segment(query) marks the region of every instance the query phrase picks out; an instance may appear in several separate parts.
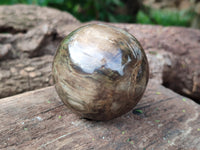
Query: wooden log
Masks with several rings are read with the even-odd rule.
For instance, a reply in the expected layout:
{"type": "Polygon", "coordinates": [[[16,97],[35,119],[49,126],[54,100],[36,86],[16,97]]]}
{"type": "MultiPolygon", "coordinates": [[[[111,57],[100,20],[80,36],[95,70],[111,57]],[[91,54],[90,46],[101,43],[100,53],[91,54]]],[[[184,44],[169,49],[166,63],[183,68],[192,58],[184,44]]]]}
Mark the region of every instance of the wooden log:
{"type": "Polygon", "coordinates": [[[64,12],[51,8],[44,7],[40,7],[35,5],[28,5],[30,6],[24,5],[15,5],[11,6],[1,6],[0,9],[0,21],[1,19],[0,26],[0,31],[12,33],[25,32],[30,29],[37,26],[45,23],[46,24],[50,24],[54,26],[65,24],[79,23],[79,21],[70,14],[66,12],[64,12]]]}
{"type": "Polygon", "coordinates": [[[0,101],[0,149],[29,149],[84,149],[82,150],[89,149],[117,149],[152,149],[156,150],[165,149],[175,149],[196,150],[200,149],[200,106],[191,100],[177,94],[150,80],[147,90],[141,101],[134,110],[116,119],[105,122],[99,122],[91,121],[80,118],[71,112],[60,100],[55,92],[54,87],[50,87],[34,91],[29,92],[19,95],[2,99],[0,101]]]}
{"type": "MultiPolygon", "coordinates": [[[[10,90],[10,85],[4,82],[3,80],[15,80],[15,75],[9,70],[11,67],[17,69],[15,61],[17,61],[22,64],[23,62],[27,61],[31,62],[33,57],[41,57],[45,55],[53,55],[58,45],[63,38],[72,31],[77,28],[88,23],[81,23],[69,14],[68,13],[49,8],[45,8],[36,6],[18,5],[14,6],[0,6],[0,81],[2,85],[0,87],[0,98],[35,89],[52,85],[51,82],[43,84],[35,84],[33,79],[27,82],[26,77],[20,76],[22,82],[30,83],[30,87],[24,88],[23,84],[12,85],[12,89],[20,87],[19,90],[10,90]],[[10,61],[13,63],[6,63],[10,61]]],[[[146,52],[159,58],[155,60],[156,68],[163,68],[158,70],[153,68],[153,72],[159,71],[159,76],[155,73],[151,77],[158,79],[158,82],[162,83],[167,87],[179,93],[189,97],[200,103],[200,73],[199,69],[200,59],[200,46],[199,42],[200,32],[199,30],[177,27],[166,27],[146,25],[124,24],[126,23],[120,24],[112,24],[113,25],[125,29],[136,37],[140,41],[146,52]],[[174,60],[167,66],[163,63],[162,51],[169,55],[175,56],[169,60],[174,60]]],[[[45,75],[47,75],[52,71],[49,69],[45,75]]],[[[41,83],[43,83],[43,78],[41,78],[41,83]]],[[[88,22],[92,24],[96,22],[88,22]]],[[[42,60],[46,63],[45,59],[42,60]]],[[[13,73],[20,71],[18,70],[13,73]]],[[[45,65],[44,69],[46,69],[45,65]]]]}
{"type": "Polygon", "coordinates": [[[49,55],[46,55],[42,57],[37,57],[30,59],[26,58],[22,59],[18,59],[14,60],[4,61],[0,63],[0,98],[19,93],[28,90],[30,91],[38,88],[42,88],[53,84],[53,81],[51,77],[51,69],[53,56],[49,55]]]}

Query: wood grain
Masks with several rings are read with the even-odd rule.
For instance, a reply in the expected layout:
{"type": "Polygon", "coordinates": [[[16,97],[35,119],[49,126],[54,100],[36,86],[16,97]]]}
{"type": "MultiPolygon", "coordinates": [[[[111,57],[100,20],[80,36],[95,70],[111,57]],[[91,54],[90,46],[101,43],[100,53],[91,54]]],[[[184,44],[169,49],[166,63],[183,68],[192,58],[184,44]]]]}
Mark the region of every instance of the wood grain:
{"type": "Polygon", "coordinates": [[[104,122],[97,122],[85,120],[80,118],[67,109],[59,99],[53,87],[50,87],[3,99],[0,100],[0,149],[72,149],[124,149],[152,149],[156,150],[165,149],[175,149],[198,150],[200,147],[200,121],[200,106],[189,99],[182,97],[150,80],[150,82],[143,98],[134,110],[120,117],[110,121],[104,122]]]}
{"type": "Polygon", "coordinates": [[[122,29],[102,24],[91,24],[79,28],[69,34],[61,43],[55,55],[53,62],[52,72],[54,79],[57,92],[63,102],[72,110],[76,113],[85,118],[95,120],[110,120],[128,112],[139,102],[146,88],[149,77],[149,68],[146,55],[142,47],[135,37],[122,29]]]}

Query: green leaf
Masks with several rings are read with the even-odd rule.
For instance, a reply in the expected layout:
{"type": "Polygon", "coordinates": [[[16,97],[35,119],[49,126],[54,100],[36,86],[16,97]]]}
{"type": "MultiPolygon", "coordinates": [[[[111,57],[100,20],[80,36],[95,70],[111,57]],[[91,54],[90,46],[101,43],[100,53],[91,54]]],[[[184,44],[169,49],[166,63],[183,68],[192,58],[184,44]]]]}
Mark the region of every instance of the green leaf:
{"type": "Polygon", "coordinates": [[[185,103],[186,99],[186,98],[182,98],[182,99],[185,103]]]}
{"type": "Polygon", "coordinates": [[[144,112],[142,110],[136,109],[138,110],[134,110],[142,114],[144,112]]]}
{"type": "Polygon", "coordinates": [[[159,120],[155,120],[156,123],[159,123],[161,121],[159,120]]]}
{"type": "Polygon", "coordinates": [[[160,92],[156,92],[157,96],[158,95],[162,94],[160,92]]]}
{"type": "Polygon", "coordinates": [[[25,131],[29,130],[27,129],[29,128],[24,128],[25,131]]]}

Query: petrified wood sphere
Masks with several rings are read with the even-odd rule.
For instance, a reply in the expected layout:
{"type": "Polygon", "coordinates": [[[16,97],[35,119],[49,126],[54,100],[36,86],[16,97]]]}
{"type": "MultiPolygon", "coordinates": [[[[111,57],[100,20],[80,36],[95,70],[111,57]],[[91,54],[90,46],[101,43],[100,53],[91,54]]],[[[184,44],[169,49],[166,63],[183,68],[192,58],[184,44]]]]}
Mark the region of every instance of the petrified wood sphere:
{"type": "Polygon", "coordinates": [[[141,98],[145,90],[148,81],[149,71],[147,59],[143,49],[135,37],[125,31],[118,28],[102,24],[91,24],[79,28],[68,35],[62,42],[56,53],[53,63],[53,75],[57,92],[62,101],[73,111],[83,117],[94,120],[108,120],[119,116],[131,110],[138,102],[141,98]]]}

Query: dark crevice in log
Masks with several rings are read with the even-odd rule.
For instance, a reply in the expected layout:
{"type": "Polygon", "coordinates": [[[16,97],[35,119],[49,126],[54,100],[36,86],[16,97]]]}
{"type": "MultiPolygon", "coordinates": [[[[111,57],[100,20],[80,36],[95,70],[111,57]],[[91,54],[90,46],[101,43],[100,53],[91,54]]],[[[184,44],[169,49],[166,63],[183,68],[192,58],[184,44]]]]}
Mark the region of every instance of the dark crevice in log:
{"type": "Polygon", "coordinates": [[[64,38],[59,37],[57,33],[53,31],[51,34],[52,35],[45,35],[44,40],[43,39],[39,45],[39,47],[35,49],[31,54],[30,52],[29,58],[40,57],[46,55],[54,55],[57,48],[59,44],[62,40],[64,38]]]}
{"type": "Polygon", "coordinates": [[[171,83],[167,82],[165,82],[164,78],[163,81],[162,85],[167,88],[175,92],[176,93],[177,93],[183,96],[187,97],[191,99],[198,104],[200,104],[199,97],[194,95],[190,95],[183,92],[179,89],[175,87],[171,87],[171,83]]]}
{"type": "MultiPolygon", "coordinates": [[[[173,59],[171,66],[164,66],[162,74],[162,85],[167,88],[183,96],[187,97],[191,99],[198,104],[200,104],[200,94],[199,96],[200,90],[200,73],[198,67],[199,66],[194,63],[193,65],[192,62],[188,63],[186,62],[184,58],[178,57],[173,59]]],[[[189,61],[193,61],[196,59],[192,60],[192,59],[189,61]]]]}
{"type": "MultiPolygon", "coordinates": [[[[200,99],[198,91],[199,90],[193,91],[192,87],[187,86],[190,85],[192,86],[194,83],[190,80],[188,76],[183,78],[183,77],[181,78],[182,75],[181,74],[182,71],[180,71],[176,69],[178,67],[168,68],[169,67],[165,68],[163,73],[162,76],[162,85],[167,88],[183,96],[187,97],[191,99],[198,104],[200,104],[200,99]],[[183,80],[184,79],[186,80],[183,80]]],[[[183,74],[186,75],[188,74],[183,74]]]]}
{"type": "Polygon", "coordinates": [[[1,27],[0,25],[0,33],[7,33],[16,34],[21,33],[25,33],[28,31],[24,29],[19,30],[21,29],[17,29],[17,31],[15,28],[7,26],[1,27]]]}

